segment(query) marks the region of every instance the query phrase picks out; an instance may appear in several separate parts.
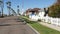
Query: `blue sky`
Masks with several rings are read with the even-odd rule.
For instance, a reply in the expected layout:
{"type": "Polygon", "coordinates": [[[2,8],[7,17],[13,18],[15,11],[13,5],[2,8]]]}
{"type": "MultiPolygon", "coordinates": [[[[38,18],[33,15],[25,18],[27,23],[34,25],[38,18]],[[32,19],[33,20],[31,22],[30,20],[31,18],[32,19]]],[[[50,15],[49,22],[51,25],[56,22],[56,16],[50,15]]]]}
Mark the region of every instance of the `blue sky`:
{"type": "MultiPolygon", "coordinates": [[[[12,4],[11,8],[12,7],[16,12],[17,10],[17,5],[21,6],[20,7],[20,12],[22,12],[22,9],[21,11],[22,8],[22,4],[23,6],[23,11],[24,11],[29,8],[43,8],[51,6],[53,4],[55,4],[53,3],[57,1],[55,0],[10,0],[12,4]]],[[[7,14],[8,14],[8,12],[6,2],[9,0],[4,0],[4,13],[7,14]]]]}

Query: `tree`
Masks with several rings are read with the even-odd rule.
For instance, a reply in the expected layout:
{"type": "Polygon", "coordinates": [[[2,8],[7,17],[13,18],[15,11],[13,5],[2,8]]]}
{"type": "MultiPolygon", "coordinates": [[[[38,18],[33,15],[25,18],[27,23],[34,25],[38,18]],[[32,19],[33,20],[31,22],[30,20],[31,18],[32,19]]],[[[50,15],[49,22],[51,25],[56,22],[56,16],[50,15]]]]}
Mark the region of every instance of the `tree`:
{"type": "Polygon", "coordinates": [[[6,2],[9,13],[9,17],[10,16],[10,12],[11,2],[9,1],[7,2],[6,2]]]}
{"type": "Polygon", "coordinates": [[[55,4],[50,7],[49,16],[54,17],[58,17],[59,19],[60,15],[60,4],[55,4]]]}
{"type": "Polygon", "coordinates": [[[3,9],[4,5],[3,0],[0,0],[0,5],[2,12],[2,18],[3,16],[3,9]]]}

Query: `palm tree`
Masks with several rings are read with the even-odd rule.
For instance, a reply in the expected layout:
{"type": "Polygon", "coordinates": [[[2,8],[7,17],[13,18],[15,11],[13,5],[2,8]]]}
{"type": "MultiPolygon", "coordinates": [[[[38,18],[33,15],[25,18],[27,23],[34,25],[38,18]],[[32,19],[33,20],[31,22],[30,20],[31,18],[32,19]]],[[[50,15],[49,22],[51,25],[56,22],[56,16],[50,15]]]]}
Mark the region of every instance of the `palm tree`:
{"type": "Polygon", "coordinates": [[[1,16],[1,10],[0,12],[0,18],[1,16]]]}
{"type": "Polygon", "coordinates": [[[4,5],[3,0],[0,0],[0,5],[2,12],[2,18],[3,16],[3,9],[4,5]]]}
{"type": "Polygon", "coordinates": [[[11,2],[9,1],[5,4],[7,4],[7,6],[9,13],[9,17],[10,15],[10,14],[11,2]]]}

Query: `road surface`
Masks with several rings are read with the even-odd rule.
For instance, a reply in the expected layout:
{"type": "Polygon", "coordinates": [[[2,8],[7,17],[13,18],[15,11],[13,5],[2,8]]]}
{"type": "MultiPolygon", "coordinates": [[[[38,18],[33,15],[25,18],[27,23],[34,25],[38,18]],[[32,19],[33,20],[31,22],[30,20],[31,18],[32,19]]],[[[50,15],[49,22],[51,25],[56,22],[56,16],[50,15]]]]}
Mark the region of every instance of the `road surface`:
{"type": "Polygon", "coordinates": [[[0,34],[36,34],[29,26],[25,24],[24,26],[24,23],[20,22],[18,22],[17,18],[19,17],[13,16],[11,17],[0,18],[0,34]]]}

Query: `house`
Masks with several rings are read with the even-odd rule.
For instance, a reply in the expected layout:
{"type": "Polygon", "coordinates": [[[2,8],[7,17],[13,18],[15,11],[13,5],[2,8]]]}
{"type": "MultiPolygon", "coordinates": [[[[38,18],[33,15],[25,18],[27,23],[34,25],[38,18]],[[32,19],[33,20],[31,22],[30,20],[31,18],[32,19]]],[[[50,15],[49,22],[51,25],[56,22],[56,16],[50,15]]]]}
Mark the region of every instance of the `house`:
{"type": "Polygon", "coordinates": [[[41,20],[45,19],[43,18],[48,16],[48,13],[45,13],[45,10],[46,10],[47,12],[48,8],[44,9],[41,9],[37,11],[39,12],[35,14],[37,15],[29,15],[29,18],[35,21],[41,20]],[[45,15],[47,16],[44,16],[45,15]]]}
{"type": "Polygon", "coordinates": [[[44,9],[36,8],[31,9],[31,8],[25,11],[27,12],[24,12],[24,15],[27,16],[31,19],[35,21],[39,20],[37,19],[42,19],[47,16],[48,16],[49,15],[45,13],[45,10],[49,10],[48,9],[47,7],[44,11],[44,9]],[[46,16],[44,16],[45,14],[46,16]]]}

